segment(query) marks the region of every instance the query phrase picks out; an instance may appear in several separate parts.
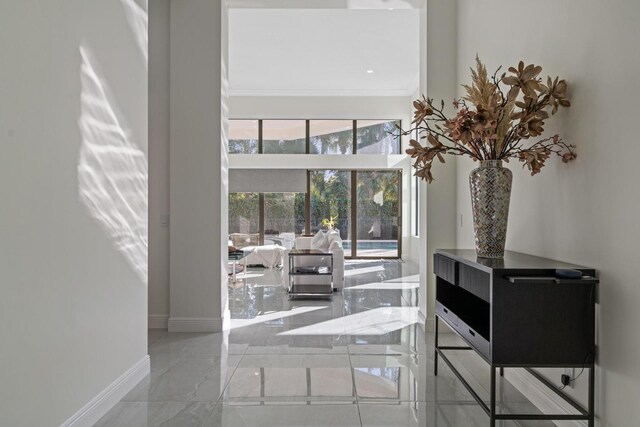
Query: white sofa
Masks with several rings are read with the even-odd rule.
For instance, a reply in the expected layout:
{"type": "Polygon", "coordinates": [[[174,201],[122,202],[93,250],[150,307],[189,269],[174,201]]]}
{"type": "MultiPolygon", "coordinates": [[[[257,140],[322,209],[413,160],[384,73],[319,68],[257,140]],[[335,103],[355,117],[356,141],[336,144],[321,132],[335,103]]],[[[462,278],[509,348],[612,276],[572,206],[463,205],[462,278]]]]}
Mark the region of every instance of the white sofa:
{"type": "Polygon", "coordinates": [[[255,233],[251,234],[245,233],[233,233],[229,235],[229,242],[236,248],[252,252],[243,260],[246,265],[261,265],[267,268],[272,268],[281,266],[286,253],[287,247],[269,241],[269,243],[264,245],[259,245],[259,234],[255,233]]]}
{"type": "MultiPolygon", "coordinates": [[[[340,247],[332,249],[333,257],[333,272],[332,277],[334,289],[342,290],[344,285],[344,270],[345,272],[344,264],[344,250],[340,247]]],[[[312,249],[312,245],[313,237],[302,236],[304,237],[296,237],[295,242],[295,249],[312,249]]],[[[289,272],[288,259],[288,255],[285,255],[284,266],[286,272],[289,272]]],[[[327,259],[321,259],[320,263],[328,266],[331,260],[327,259]]],[[[319,265],[317,259],[313,259],[306,262],[316,265],[319,265]]],[[[304,265],[302,260],[298,261],[298,265],[304,265]]],[[[304,257],[308,259],[311,257],[304,257]]]]}
{"type": "Polygon", "coordinates": [[[285,247],[277,245],[263,245],[261,246],[248,246],[242,249],[251,251],[251,253],[247,256],[245,261],[246,265],[261,265],[267,268],[275,268],[281,266],[287,252],[285,247]]]}

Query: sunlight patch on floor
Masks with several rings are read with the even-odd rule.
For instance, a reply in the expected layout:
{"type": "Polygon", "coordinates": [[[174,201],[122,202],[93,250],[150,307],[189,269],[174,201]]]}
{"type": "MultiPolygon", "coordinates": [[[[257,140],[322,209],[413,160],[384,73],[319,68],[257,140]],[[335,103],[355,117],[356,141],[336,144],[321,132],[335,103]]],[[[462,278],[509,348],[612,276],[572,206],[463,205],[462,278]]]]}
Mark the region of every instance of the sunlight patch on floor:
{"type": "Polygon", "coordinates": [[[349,277],[362,274],[380,272],[385,271],[384,267],[380,265],[377,265],[377,266],[357,268],[352,268],[345,270],[344,275],[345,277],[349,277]]]}
{"type": "Polygon", "coordinates": [[[393,282],[386,281],[384,282],[376,282],[365,284],[353,286],[344,289],[344,291],[359,290],[408,290],[415,289],[419,288],[419,283],[415,283],[393,282]]]}
{"type": "Polygon", "coordinates": [[[324,309],[329,308],[325,306],[304,306],[302,307],[298,307],[285,311],[276,311],[257,316],[251,319],[230,319],[230,329],[235,329],[257,324],[276,320],[324,309]]]}
{"type": "Polygon", "coordinates": [[[319,322],[312,325],[302,327],[277,334],[280,335],[334,335],[344,333],[354,335],[381,335],[389,333],[417,323],[419,321],[418,312],[418,307],[381,307],[326,321],[319,322]]]}

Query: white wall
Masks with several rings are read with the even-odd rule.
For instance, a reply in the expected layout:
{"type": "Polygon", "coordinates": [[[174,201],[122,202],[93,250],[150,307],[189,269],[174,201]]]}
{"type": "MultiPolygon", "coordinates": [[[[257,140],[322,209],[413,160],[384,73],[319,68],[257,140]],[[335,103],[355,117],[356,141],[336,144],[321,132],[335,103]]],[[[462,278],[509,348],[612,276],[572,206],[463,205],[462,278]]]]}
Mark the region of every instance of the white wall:
{"type": "Polygon", "coordinates": [[[2,152],[0,159],[0,285],[2,292],[0,303],[0,426],[59,426],[134,365],[147,359],[147,280],[146,276],[147,168],[147,125],[146,2],[69,0],[33,1],[4,1],[0,7],[0,137],[2,152]]]}
{"type": "Polygon", "coordinates": [[[170,77],[170,56],[169,52],[170,40],[170,0],[152,0],[149,4],[149,155],[149,294],[148,299],[149,327],[166,329],[169,312],[169,228],[167,222],[169,211],[169,165],[170,111],[169,83],[170,77]]]}
{"type": "MultiPolygon", "coordinates": [[[[640,2],[619,0],[604,2],[595,0],[537,1],[534,9],[528,2],[458,0],[458,77],[460,82],[468,81],[468,70],[477,52],[491,70],[499,65],[512,66],[522,59],[542,66],[544,75],[559,75],[567,80],[572,107],[548,120],[548,133],[558,132],[577,147],[578,160],[566,165],[555,159],[550,161],[539,176],[532,177],[516,163],[511,164],[514,176],[507,244],[507,249],[558,259],[597,268],[600,274],[598,325],[598,356],[597,397],[600,426],[637,426],[636,409],[640,392],[640,343],[637,332],[640,321],[640,289],[637,271],[638,258],[640,195],[637,170],[640,147],[634,114],[640,94],[637,73],[640,68],[640,59],[636,53],[640,37],[640,2]]],[[[458,247],[474,247],[467,175],[473,166],[468,160],[458,162],[458,215],[463,215],[463,225],[458,230],[458,247]]],[[[574,393],[584,400],[587,376],[583,375],[576,382],[574,393]]],[[[547,372],[557,382],[560,374],[547,372]]]]}
{"type": "Polygon", "coordinates": [[[412,108],[411,104],[412,98],[408,96],[313,96],[230,96],[229,101],[229,113],[231,118],[292,119],[298,118],[303,119],[401,119],[404,125],[408,125],[411,120],[412,108]]]}
{"type": "MultiPolygon", "coordinates": [[[[426,257],[426,266],[421,264],[421,278],[427,283],[421,283],[420,294],[420,312],[426,316],[428,331],[433,328],[435,316],[435,277],[432,270],[433,254],[437,248],[450,248],[455,246],[456,178],[455,160],[450,159],[444,164],[434,164],[433,172],[435,180],[430,184],[422,184],[426,189],[426,200],[422,206],[426,223],[420,238],[423,243],[426,238],[426,257]]],[[[427,0],[426,19],[426,49],[424,53],[423,64],[426,68],[426,74],[422,77],[421,86],[423,93],[436,100],[444,99],[449,106],[456,93],[456,2],[448,0],[427,0]]]]}
{"type": "Polygon", "coordinates": [[[227,189],[228,183],[226,125],[226,60],[227,52],[226,19],[219,1],[201,0],[171,1],[170,20],[170,208],[170,316],[168,325],[170,331],[220,331],[227,308],[227,189]]]}

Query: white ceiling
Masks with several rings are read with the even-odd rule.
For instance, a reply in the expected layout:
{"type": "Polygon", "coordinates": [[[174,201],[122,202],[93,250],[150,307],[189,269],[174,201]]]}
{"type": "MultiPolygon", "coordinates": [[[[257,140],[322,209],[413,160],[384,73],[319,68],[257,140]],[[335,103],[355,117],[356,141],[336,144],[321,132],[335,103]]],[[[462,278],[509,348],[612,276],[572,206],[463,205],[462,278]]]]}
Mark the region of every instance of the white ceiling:
{"type": "Polygon", "coordinates": [[[412,95],[419,85],[419,9],[262,9],[240,8],[229,10],[229,72],[230,94],[237,96],[386,96],[412,95]]]}

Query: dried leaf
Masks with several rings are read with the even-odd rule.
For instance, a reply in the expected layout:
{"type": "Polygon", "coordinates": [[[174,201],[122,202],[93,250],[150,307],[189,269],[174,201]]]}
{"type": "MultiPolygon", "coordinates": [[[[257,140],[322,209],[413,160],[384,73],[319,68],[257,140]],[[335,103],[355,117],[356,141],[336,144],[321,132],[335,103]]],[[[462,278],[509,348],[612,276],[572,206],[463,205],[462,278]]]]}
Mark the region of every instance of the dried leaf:
{"type": "Polygon", "coordinates": [[[512,86],[518,84],[518,80],[516,77],[512,76],[507,76],[509,77],[503,77],[501,81],[505,84],[512,86]]]}

